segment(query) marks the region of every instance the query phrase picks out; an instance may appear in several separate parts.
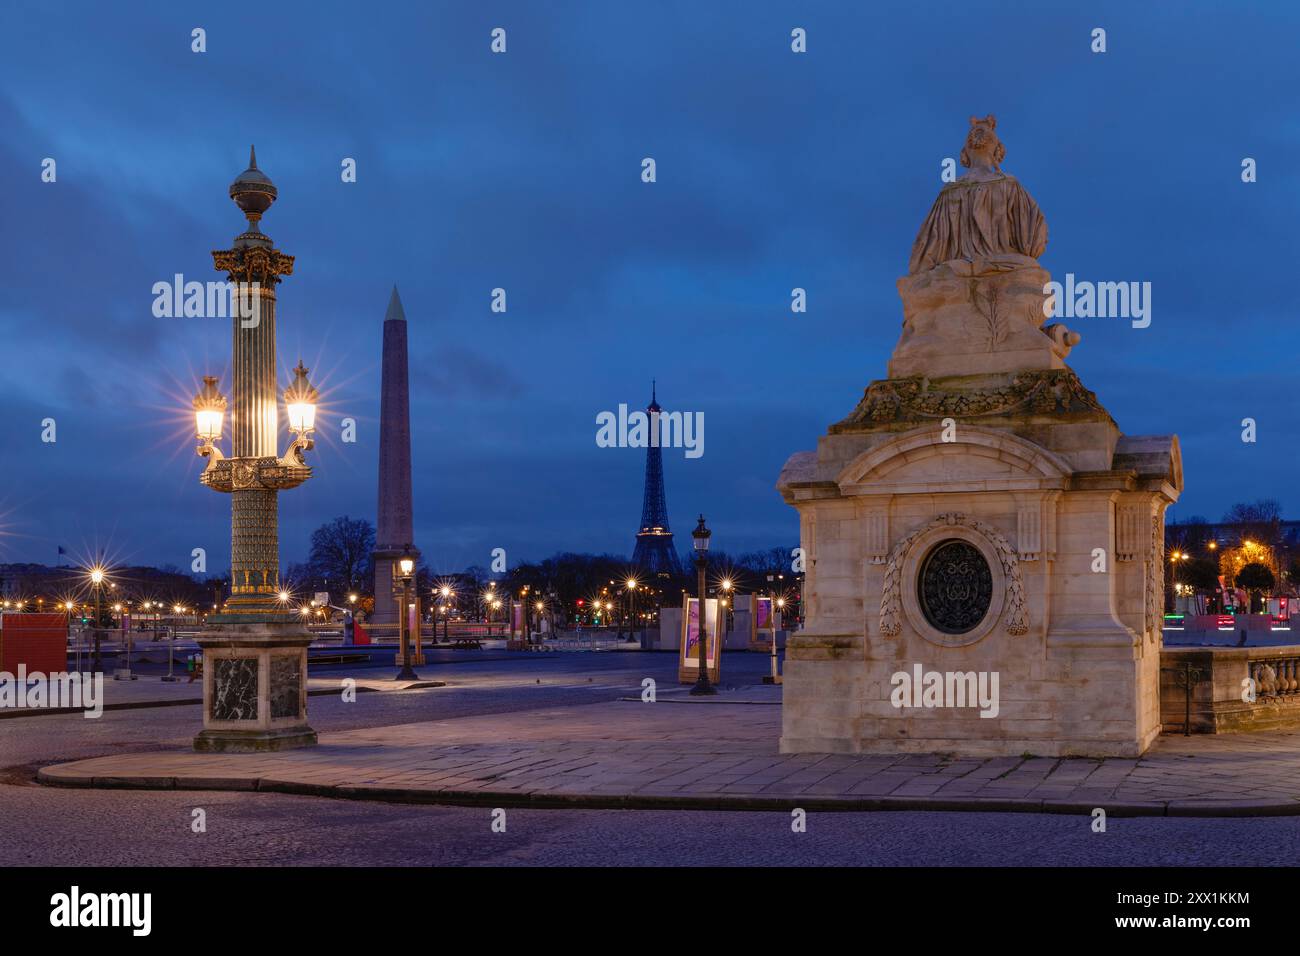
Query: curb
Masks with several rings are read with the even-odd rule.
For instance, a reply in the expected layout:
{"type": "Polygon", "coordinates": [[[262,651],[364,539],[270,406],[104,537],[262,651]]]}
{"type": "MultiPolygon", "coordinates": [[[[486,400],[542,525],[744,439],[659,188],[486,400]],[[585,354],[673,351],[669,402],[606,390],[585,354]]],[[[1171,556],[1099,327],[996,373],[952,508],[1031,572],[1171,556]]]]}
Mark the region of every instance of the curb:
{"type": "Polygon", "coordinates": [[[574,794],[450,789],[430,790],[360,785],[332,785],[259,777],[69,777],[47,773],[55,767],[39,769],[35,779],[43,785],[72,788],[259,792],[393,803],[550,809],[693,810],[700,811],[787,811],[795,807],[826,812],[870,812],[895,811],[1043,813],[1088,815],[1099,806],[1111,817],[1257,817],[1300,816],[1300,800],[1245,803],[1186,800],[1111,803],[1044,798],[916,797],[857,797],[725,795],[574,794]]]}
{"type": "MultiPolygon", "coordinates": [[[[124,702],[115,704],[105,704],[102,709],[108,711],[143,709],[202,704],[203,697],[169,700],[151,700],[124,702]]],[[[62,708],[29,708],[9,710],[0,709],[0,719],[9,719],[86,713],[84,708],[62,708]]],[[[420,680],[412,683],[402,690],[412,690],[447,686],[445,682],[433,680],[420,680]]],[[[339,689],[327,689],[307,690],[307,697],[329,696],[340,693],[339,689]]],[[[357,693],[384,693],[374,688],[358,686],[357,693]]]]}

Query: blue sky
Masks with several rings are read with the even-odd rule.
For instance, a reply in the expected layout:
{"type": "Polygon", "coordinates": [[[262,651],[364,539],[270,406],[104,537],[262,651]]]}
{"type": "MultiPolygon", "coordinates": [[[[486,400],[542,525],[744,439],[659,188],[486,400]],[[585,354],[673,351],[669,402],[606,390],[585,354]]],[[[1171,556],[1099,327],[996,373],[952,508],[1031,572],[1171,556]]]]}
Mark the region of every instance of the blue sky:
{"type": "Polygon", "coordinates": [[[960,3],[292,3],[261,5],[251,30],[246,7],[191,3],[76,4],[8,2],[0,14],[0,173],[3,177],[0,417],[0,561],[53,561],[58,543],[80,556],[104,549],[117,561],[188,566],[191,548],[206,547],[214,571],[228,563],[228,500],[198,486],[188,404],[203,373],[229,374],[230,330],[224,320],[154,318],[151,285],[174,275],[213,280],[210,250],[228,247],[243,221],[225,193],[253,144],[281,194],[262,226],[298,264],[278,293],[281,387],[301,355],[325,397],[312,482],[280,498],[283,560],[301,560],[314,526],[342,513],[375,519],[380,329],[391,285],[398,283],[410,323],[416,538],[435,570],[486,562],[496,546],[514,562],[568,549],[630,553],[640,510],[643,451],[596,447],[596,414],[646,402],[653,377],[664,408],[705,413],[705,456],[664,452],[668,505],[679,539],[705,511],[717,546],[732,552],[795,542],[797,520],[772,488],[782,463],[850,411],[870,380],[882,378],[902,320],[895,282],[972,114],[995,113],[1011,171],[1040,203],[1051,230],[1043,264],[1053,275],[1153,283],[1153,324],[1139,331],[1123,320],[1085,319],[1071,363],[1128,434],[1177,433],[1183,444],[1187,490],[1172,516],[1219,515],[1236,500],[1275,496],[1293,518],[1296,423],[1294,285],[1300,131],[1295,5],[960,3]],[[790,289],[807,288],[809,312],[789,312],[790,289]],[[794,26],[808,30],[808,54],[789,51],[794,26]],[[507,54],[488,51],[493,27],[507,29],[507,54]],[[1258,160],[1258,183],[1240,182],[1242,158],[1258,160]],[[489,311],[492,288],[507,289],[508,313],[489,311]],[[339,441],[340,419],[358,421],[357,443],[339,441]],[[1094,26],[1107,29],[1108,52],[1089,52],[1094,26]],[[357,159],[358,182],[340,182],[342,158],[357,159]],[[42,158],[57,159],[58,182],[41,183],[42,158]],[[1258,442],[1240,441],[1242,418],[1257,419],[1258,442]],[[207,30],[207,53],[190,52],[193,27],[207,30]],[[40,442],[43,418],[58,421],[58,442],[40,442]],[[639,181],[645,156],[656,158],[658,182],[639,181]]]}

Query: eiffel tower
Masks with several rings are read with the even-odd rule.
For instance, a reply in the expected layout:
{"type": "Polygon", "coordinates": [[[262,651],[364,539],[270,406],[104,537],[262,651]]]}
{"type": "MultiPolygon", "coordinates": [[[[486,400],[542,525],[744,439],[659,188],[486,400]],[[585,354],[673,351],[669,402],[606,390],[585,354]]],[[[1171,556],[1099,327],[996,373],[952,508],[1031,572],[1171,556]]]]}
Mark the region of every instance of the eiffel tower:
{"type": "MultiPolygon", "coordinates": [[[[633,556],[633,564],[651,576],[676,576],[682,573],[669,524],[664,489],[661,449],[656,441],[648,444],[647,449],[642,517],[633,556]]],[[[651,416],[651,430],[658,428],[657,414],[661,411],[655,396],[655,387],[652,381],[652,400],[646,411],[651,416]]]]}

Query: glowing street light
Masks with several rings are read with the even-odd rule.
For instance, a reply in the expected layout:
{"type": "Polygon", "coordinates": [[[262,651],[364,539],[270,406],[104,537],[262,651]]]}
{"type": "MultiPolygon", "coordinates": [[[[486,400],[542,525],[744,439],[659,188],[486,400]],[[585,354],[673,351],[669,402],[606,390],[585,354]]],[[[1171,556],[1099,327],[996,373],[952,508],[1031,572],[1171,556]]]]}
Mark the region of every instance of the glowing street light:
{"type": "Polygon", "coordinates": [[[403,596],[399,621],[399,633],[401,640],[402,666],[395,680],[419,680],[411,665],[411,638],[410,629],[411,615],[410,611],[411,603],[410,587],[413,573],[415,569],[415,561],[410,544],[406,545],[398,562],[398,566],[403,592],[403,596]]]}
{"type": "Polygon", "coordinates": [[[199,454],[205,458],[213,454],[220,457],[221,453],[216,447],[216,443],[222,438],[224,416],[228,403],[226,398],[217,387],[218,379],[213,376],[203,376],[203,386],[193,400],[196,424],[196,437],[202,444],[199,454]],[[208,449],[208,454],[204,455],[203,448],[208,449]]]}
{"type": "MultiPolygon", "coordinates": [[[[88,575],[92,584],[95,600],[93,627],[93,650],[92,673],[102,672],[101,637],[99,626],[101,592],[106,573],[101,565],[95,565],[88,569],[88,575]]],[[[42,602],[38,598],[38,604],[42,602]]]]}
{"type": "Polygon", "coordinates": [[[443,643],[449,643],[449,616],[450,602],[453,592],[452,588],[448,584],[444,583],[438,590],[443,602],[441,606],[443,622],[443,643]]]}
{"type": "Polygon", "coordinates": [[[276,311],[280,283],[294,272],[295,258],[282,252],[261,229],[262,218],[278,198],[278,190],[250,152],[249,165],[229,187],[229,195],[248,222],[229,248],[213,251],[213,267],[227,278],[233,291],[231,389],[229,400],[220,392],[216,376],[205,376],[192,404],[198,455],[207,461],[199,483],[231,497],[231,594],[219,613],[208,616],[198,640],[209,677],[204,683],[203,729],[193,743],[198,751],[282,749],[316,744],[316,735],[307,722],[305,695],[300,691],[306,678],[306,649],[311,639],[293,602],[281,600],[278,494],[305,483],[313,474],[303,455],[312,448],[318,397],[300,360],[291,385],[282,392],[277,380],[276,311]],[[218,655],[234,649],[238,658],[255,660],[258,672],[272,678],[255,682],[252,701],[234,700],[228,684],[238,678],[218,663],[218,655]],[[286,452],[280,454],[279,424],[283,413],[294,437],[286,452]],[[226,453],[220,449],[227,410],[231,424],[226,453]]]}
{"type": "Polygon", "coordinates": [[[697,573],[698,611],[698,672],[697,681],[689,693],[694,696],[716,695],[717,691],[710,683],[707,665],[706,650],[707,641],[706,626],[706,574],[711,532],[706,526],[704,516],[700,514],[697,527],[693,530],[692,535],[697,573]]]}

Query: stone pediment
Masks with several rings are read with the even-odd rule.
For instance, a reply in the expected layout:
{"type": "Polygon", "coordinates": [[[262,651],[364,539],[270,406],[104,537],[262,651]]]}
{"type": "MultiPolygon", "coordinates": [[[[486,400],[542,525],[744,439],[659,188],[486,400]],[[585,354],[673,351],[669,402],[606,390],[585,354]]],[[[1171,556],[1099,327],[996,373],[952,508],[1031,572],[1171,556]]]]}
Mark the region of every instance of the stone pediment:
{"type": "Polygon", "coordinates": [[[955,428],[952,441],[943,441],[939,428],[929,427],[908,431],[854,458],[834,479],[843,495],[1047,489],[1068,487],[1072,473],[1071,467],[1056,454],[1008,432],[966,425],[955,428]]]}
{"type": "Polygon", "coordinates": [[[1176,435],[1151,436],[1125,436],[1120,437],[1116,445],[1112,467],[1118,471],[1134,471],[1139,480],[1158,480],[1167,483],[1180,494],[1184,487],[1180,445],[1176,435]]]}

